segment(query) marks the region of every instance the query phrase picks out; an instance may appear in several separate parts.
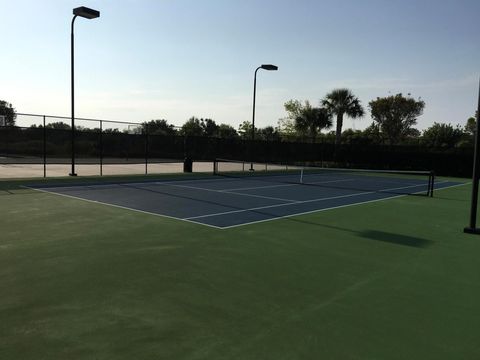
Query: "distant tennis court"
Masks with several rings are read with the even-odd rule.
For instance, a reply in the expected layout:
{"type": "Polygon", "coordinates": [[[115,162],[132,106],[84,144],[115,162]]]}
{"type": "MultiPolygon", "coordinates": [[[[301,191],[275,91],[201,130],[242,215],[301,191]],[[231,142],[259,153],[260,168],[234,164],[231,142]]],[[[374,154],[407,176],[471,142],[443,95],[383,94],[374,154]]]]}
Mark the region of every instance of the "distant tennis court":
{"type": "Polygon", "coordinates": [[[62,186],[31,186],[37,190],[157,215],[219,228],[227,228],[342,207],[372,202],[407,195],[431,195],[434,188],[438,189],[455,186],[461,183],[450,181],[434,181],[430,173],[426,172],[390,171],[368,171],[329,169],[309,167],[286,167],[264,164],[252,164],[230,161],[216,161],[215,166],[215,176],[197,179],[101,184],[85,184],[62,186]],[[254,171],[250,171],[249,166],[253,166],[254,171]]]}

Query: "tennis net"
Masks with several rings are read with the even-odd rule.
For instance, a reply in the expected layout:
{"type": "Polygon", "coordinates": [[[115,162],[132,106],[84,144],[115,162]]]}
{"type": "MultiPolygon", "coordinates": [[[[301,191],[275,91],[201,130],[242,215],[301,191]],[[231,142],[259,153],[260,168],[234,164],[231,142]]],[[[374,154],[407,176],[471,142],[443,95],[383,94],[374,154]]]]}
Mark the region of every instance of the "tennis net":
{"type": "Polygon", "coordinates": [[[330,168],[299,164],[260,163],[225,159],[214,159],[214,175],[228,177],[239,178],[256,181],[264,181],[276,183],[286,183],[326,187],[328,188],[391,193],[398,194],[417,194],[429,196],[433,196],[435,177],[433,171],[385,170],[330,168]]]}

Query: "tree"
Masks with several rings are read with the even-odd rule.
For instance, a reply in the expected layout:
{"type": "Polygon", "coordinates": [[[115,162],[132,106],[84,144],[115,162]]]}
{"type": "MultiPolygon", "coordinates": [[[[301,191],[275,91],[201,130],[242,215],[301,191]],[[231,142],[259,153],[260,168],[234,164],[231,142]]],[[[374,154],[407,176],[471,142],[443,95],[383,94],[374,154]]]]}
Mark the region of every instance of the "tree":
{"type": "Polygon", "coordinates": [[[476,129],[476,119],[475,117],[471,117],[467,119],[467,122],[464,128],[463,135],[463,141],[462,141],[457,145],[460,146],[472,146],[474,145],[476,129]]]}
{"type": "Polygon", "coordinates": [[[281,139],[280,133],[279,133],[277,129],[272,126],[267,126],[267,127],[259,129],[258,131],[259,137],[260,138],[267,141],[280,141],[281,139]]]}
{"type": "MultiPolygon", "coordinates": [[[[45,128],[55,129],[60,130],[66,130],[71,128],[72,127],[68,124],[63,122],[55,122],[47,124],[46,124],[45,128]]],[[[76,125],[75,128],[77,128],[76,125]]]]}
{"type": "Polygon", "coordinates": [[[418,145],[419,141],[420,143],[422,133],[417,129],[415,128],[411,128],[407,133],[405,139],[403,140],[406,145],[418,145]]]}
{"type": "Polygon", "coordinates": [[[108,129],[103,129],[102,133],[103,132],[105,134],[121,134],[121,133],[118,128],[106,128],[108,129]]]}
{"type": "Polygon", "coordinates": [[[204,132],[200,119],[199,119],[195,117],[191,117],[188,121],[184,123],[181,129],[181,133],[182,135],[193,136],[202,136],[204,132]]]}
{"type": "Polygon", "coordinates": [[[460,126],[458,124],[455,128],[450,124],[445,124],[435,123],[423,132],[423,141],[427,146],[441,148],[452,148],[456,146],[462,139],[464,134],[460,126]]]}
{"type": "Polygon", "coordinates": [[[342,139],[344,143],[352,144],[368,143],[369,139],[368,138],[364,136],[363,132],[360,130],[354,130],[350,128],[345,130],[342,133],[342,139]]]}
{"type": "Polygon", "coordinates": [[[332,126],[331,115],[325,108],[317,108],[311,107],[307,101],[305,106],[302,110],[299,116],[295,117],[295,128],[300,132],[308,135],[312,140],[314,143],[319,132],[323,129],[327,129],[332,126]]]}
{"type": "Polygon", "coordinates": [[[322,106],[331,114],[336,116],[336,138],[335,142],[338,146],[341,142],[341,137],[344,114],[351,118],[358,118],[364,116],[364,110],[358,98],[348,89],[344,88],[335,89],[326,95],[325,97],[321,102],[322,106]]]}
{"type": "MultiPolygon", "coordinates": [[[[280,132],[286,135],[305,135],[298,132],[295,119],[301,115],[301,111],[303,107],[302,103],[298,100],[292,100],[287,101],[284,105],[285,110],[288,114],[286,118],[280,119],[278,122],[280,132]]],[[[305,103],[309,103],[306,100],[305,103]]]]}
{"type": "Polygon", "coordinates": [[[290,100],[283,105],[289,116],[283,121],[289,120],[292,122],[287,125],[292,126],[296,133],[302,136],[310,136],[314,142],[319,132],[323,129],[327,129],[332,126],[331,116],[328,110],[324,108],[314,108],[307,99],[304,103],[304,106],[299,100],[290,100]]]}
{"type": "MultiPolygon", "coordinates": [[[[238,134],[239,132],[242,138],[251,139],[252,133],[252,123],[248,121],[244,121],[239,125],[238,134]]],[[[255,132],[259,131],[257,130],[259,129],[255,128],[255,132]]]]}
{"type": "Polygon", "coordinates": [[[277,124],[278,126],[277,128],[279,133],[283,136],[295,136],[296,134],[295,125],[294,120],[287,117],[288,118],[283,118],[278,120],[277,124]]]}
{"type": "Polygon", "coordinates": [[[306,107],[311,107],[310,103],[306,100],[303,106],[300,100],[291,100],[287,101],[284,105],[285,110],[288,114],[286,118],[281,120],[282,121],[282,125],[289,128],[289,131],[293,131],[296,135],[306,135],[302,131],[298,129],[298,127],[296,123],[296,119],[302,115],[302,110],[306,107]]]}
{"type": "Polygon", "coordinates": [[[400,93],[389,97],[379,98],[371,101],[369,105],[372,117],[379,127],[381,133],[386,137],[390,144],[394,144],[414,133],[415,129],[413,127],[417,121],[417,117],[421,115],[425,106],[424,101],[420,99],[416,100],[411,97],[405,97],[400,93]]]}
{"type": "Polygon", "coordinates": [[[238,136],[238,134],[236,130],[232,126],[225,124],[220,124],[218,128],[218,129],[217,133],[220,138],[237,138],[238,136]]]}
{"type": "MultiPolygon", "coordinates": [[[[300,101],[298,100],[292,100],[294,99],[287,101],[284,105],[285,110],[288,114],[288,118],[294,120],[296,117],[301,115],[302,110],[304,107],[300,101]]],[[[309,100],[305,101],[306,106],[310,106],[308,101],[309,100]]]]}
{"type": "Polygon", "coordinates": [[[475,117],[469,117],[471,118],[467,119],[467,122],[464,129],[465,129],[465,132],[470,135],[474,135],[476,130],[476,121],[475,117]]]}
{"type": "Polygon", "coordinates": [[[383,140],[379,125],[377,123],[373,122],[372,121],[371,125],[364,129],[363,133],[363,137],[367,139],[372,143],[374,144],[378,144],[382,143],[382,139],[383,140]]]}
{"type": "Polygon", "coordinates": [[[201,126],[203,130],[203,134],[204,136],[213,137],[217,135],[218,133],[219,127],[215,122],[214,120],[208,118],[206,119],[201,118],[200,123],[201,121],[201,126]]]}
{"type": "Polygon", "coordinates": [[[155,135],[175,135],[177,132],[174,125],[170,124],[168,124],[167,120],[161,119],[157,120],[150,120],[152,121],[142,123],[142,132],[145,133],[145,129],[148,129],[148,134],[155,135]]]}
{"type": "Polygon", "coordinates": [[[9,103],[3,100],[0,100],[0,115],[1,115],[5,116],[6,124],[4,125],[9,126],[15,126],[16,114],[16,112],[11,103],[9,103]]]}

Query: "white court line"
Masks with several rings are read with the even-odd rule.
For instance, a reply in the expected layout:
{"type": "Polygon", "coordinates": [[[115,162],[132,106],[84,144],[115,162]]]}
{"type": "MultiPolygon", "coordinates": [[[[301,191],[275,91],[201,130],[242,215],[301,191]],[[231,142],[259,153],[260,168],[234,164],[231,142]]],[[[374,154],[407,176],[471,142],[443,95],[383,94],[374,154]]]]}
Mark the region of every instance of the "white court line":
{"type": "MultiPolygon", "coordinates": [[[[205,226],[221,230],[233,228],[280,219],[317,212],[352,206],[360,205],[380,201],[388,200],[401,197],[407,196],[410,194],[403,194],[395,196],[349,204],[333,207],[286,215],[281,216],[277,216],[273,218],[255,221],[222,227],[209,224],[197,221],[191,220],[191,218],[180,218],[172,216],[150,212],[104,202],[86,199],[75,196],[63,194],[27,186],[23,186],[21,187],[53,195],[62,196],[68,198],[89,202],[94,204],[98,204],[112,207],[141,213],[175,220],[184,221],[188,223],[205,226]]],[[[464,183],[437,189],[434,191],[438,191],[454,187],[457,187],[471,184],[471,182],[464,183]]],[[[436,184],[442,184],[449,181],[441,181],[436,184]]],[[[283,204],[287,206],[292,204],[283,204]]]]}
{"type": "MultiPolygon", "coordinates": [[[[225,192],[236,191],[249,190],[262,189],[269,188],[286,187],[293,186],[302,185],[300,182],[299,183],[283,184],[278,185],[262,186],[253,187],[235,188],[231,189],[217,190],[220,192],[225,192]]],[[[356,180],[358,179],[350,178],[352,179],[345,179],[333,180],[325,181],[309,182],[306,184],[319,184],[337,182],[342,182],[356,180]]]]}
{"type": "MultiPolygon", "coordinates": [[[[216,213],[211,214],[192,217],[184,218],[190,220],[195,219],[218,216],[226,215],[234,213],[239,213],[243,212],[259,210],[271,208],[288,206],[307,203],[338,199],[341,198],[352,197],[370,194],[386,192],[390,191],[399,190],[416,187],[422,186],[426,186],[426,184],[419,184],[417,185],[413,185],[402,187],[378,190],[359,193],[344,195],[337,196],[324,198],[319,198],[301,201],[297,201],[293,203],[281,204],[271,205],[252,208],[216,213]]],[[[423,192],[422,190],[418,192],[423,192]]]]}
{"type": "Polygon", "coordinates": [[[351,194],[325,198],[314,199],[302,201],[298,201],[294,203],[282,204],[271,205],[245,209],[216,213],[185,218],[189,220],[202,218],[219,216],[226,215],[234,213],[238,213],[259,210],[271,208],[287,206],[300,204],[314,202],[318,202],[322,201],[342,198],[349,197],[364,195],[373,193],[375,192],[362,192],[364,193],[351,194]]]}
{"type": "Polygon", "coordinates": [[[292,202],[292,203],[296,202],[296,200],[286,199],[274,197],[258,195],[253,194],[249,194],[241,193],[233,191],[216,191],[219,193],[225,193],[243,196],[261,198],[275,200],[277,200],[287,202],[292,202]]]}
{"type": "Polygon", "coordinates": [[[30,189],[37,191],[53,195],[61,196],[72,199],[84,201],[96,204],[104,205],[121,209],[128,210],[145,214],[172,219],[176,220],[183,221],[193,224],[199,224],[207,226],[212,228],[219,229],[223,228],[218,226],[191,221],[186,218],[180,218],[163,214],[156,213],[137,209],[119,205],[98,201],[83,198],[75,196],[58,193],[32,187],[26,186],[22,187],[30,189]]]}
{"type": "MultiPolygon", "coordinates": [[[[185,179],[172,180],[160,181],[154,179],[145,181],[133,182],[122,182],[100,183],[81,183],[73,184],[69,186],[63,185],[62,183],[54,184],[50,185],[38,184],[39,187],[52,189],[53,188],[71,189],[86,188],[115,186],[126,185],[137,185],[160,184],[178,183],[193,182],[209,182],[228,181],[232,181],[239,180],[239,178],[215,178],[211,178],[185,179]]],[[[24,187],[34,189],[40,189],[32,187],[26,186],[24,187]]]]}
{"type": "MultiPolygon", "coordinates": [[[[276,185],[253,187],[244,188],[224,189],[220,190],[216,189],[212,189],[185,185],[179,185],[175,184],[159,182],[155,184],[168,186],[185,188],[220,193],[226,193],[233,194],[241,196],[261,198],[272,200],[275,200],[292,203],[298,203],[298,200],[287,199],[254,194],[242,193],[236,192],[243,190],[251,190],[260,189],[281,187],[292,186],[301,186],[301,183],[287,184],[276,185]]],[[[322,181],[314,182],[310,182],[307,184],[320,184],[336,182],[342,182],[355,180],[357,179],[342,179],[338,180],[322,181]]],[[[128,186],[128,184],[125,185],[128,186]]]]}
{"type": "MultiPolygon", "coordinates": [[[[81,183],[73,184],[68,186],[61,183],[49,185],[38,184],[39,188],[49,188],[76,189],[80,187],[85,188],[90,188],[118,186],[127,184],[128,185],[169,184],[195,182],[193,183],[204,182],[230,182],[246,180],[252,181],[259,178],[246,176],[244,177],[232,177],[234,178],[225,177],[218,178],[212,176],[211,178],[199,178],[183,179],[159,181],[154,179],[150,180],[135,182],[123,182],[99,183],[81,183]]],[[[285,177],[290,177],[295,176],[295,174],[273,175],[263,175],[263,174],[258,177],[272,177],[276,178],[285,177]]],[[[354,178],[350,179],[343,179],[326,181],[316,182],[308,182],[311,183],[323,183],[345,181],[356,180],[359,178],[354,178]]],[[[266,188],[271,187],[292,186],[297,184],[283,184],[279,185],[265,186],[266,188]]],[[[234,188],[233,190],[247,190],[251,188],[234,188]]],[[[253,187],[250,189],[263,188],[263,187],[253,187]]],[[[24,186],[28,189],[32,187],[24,186]]],[[[266,181],[261,179],[257,181],[266,181]]],[[[201,190],[206,188],[197,188],[201,190]]]]}
{"type": "MultiPolygon", "coordinates": [[[[162,185],[192,189],[199,190],[221,193],[228,193],[242,196],[262,198],[266,199],[275,200],[292,203],[298,203],[302,201],[288,199],[259,195],[244,193],[240,193],[236,191],[261,189],[283,187],[299,186],[304,185],[300,183],[286,184],[264,186],[250,187],[228,189],[224,189],[220,190],[186,185],[182,185],[160,182],[154,184],[162,185]]],[[[359,180],[356,178],[351,178],[347,179],[339,179],[335,180],[323,181],[308,182],[308,184],[318,184],[337,183],[341,182],[354,181],[359,180]]],[[[416,186],[422,186],[426,184],[417,184],[416,186]]],[[[387,190],[381,190],[378,192],[385,191],[387,190]]],[[[130,184],[122,184],[127,186],[130,184]]],[[[377,192],[377,190],[373,192],[377,192]]]]}
{"type": "Polygon", "coordinates": [[[250,194],[238,193],[231,191],[227,191],[198,187],[185,185],[167,184],[158,183],[158,185],[163,185],[167,186],[185,188],[197,190],[201,190],[210,192],[223,193],[229,193],[242,196],[251,197],[261,198],[280,201],[287,202],[296,202],[296,200],[295,200],[273,197],[258,195],[250,194]]]}
{"type": "MultiPolygon", "coordinates": [[[[297,213],[279,216],[276,216],[272,218],[254,221],[227,226],[221,227],[221,229],[228,229],[240,227],[248,225],[266,222],[282,219],[319,212],[354,206],[383,201],[403,197],[410,195],[408,194],[402,194],[395,196],[372,200],[342,205],[320,209],[297,213]]],[[[472,183],[464,183],[437,189],[436,191],[444,190],[445,189],[467,185],[472,183]]],[[[449,181],[443,181],[438,184],[444,183],[449,181]]],[[[424,191],[420,191],[413,194],[421,193],[424,191]]],[[[206,224],[202,222],[198,222],[198,224],[206,224]]]]}

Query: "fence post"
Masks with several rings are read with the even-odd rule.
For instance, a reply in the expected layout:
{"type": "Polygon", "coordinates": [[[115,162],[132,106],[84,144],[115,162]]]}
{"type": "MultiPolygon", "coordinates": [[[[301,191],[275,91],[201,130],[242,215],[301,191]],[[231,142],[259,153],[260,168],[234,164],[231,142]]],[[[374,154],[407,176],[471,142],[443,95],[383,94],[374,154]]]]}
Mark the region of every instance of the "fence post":
{"type": "Polygon", "coordinates": [[[186,132],[183,136],[183,145],[184,155],[184,159],[188,157],[189,153],[188,155],[188,137],[186,132]]]}
{"type": "MultiPolygon", "coordinates": [[[[9,156],[9,142],[10,132],[8,127],[6,127],[5,130],[6,133],[5,138],[5,157],[8,158],[9,156]]],[[[12,128],[13,130],[13,127],[12,128]]]]}

